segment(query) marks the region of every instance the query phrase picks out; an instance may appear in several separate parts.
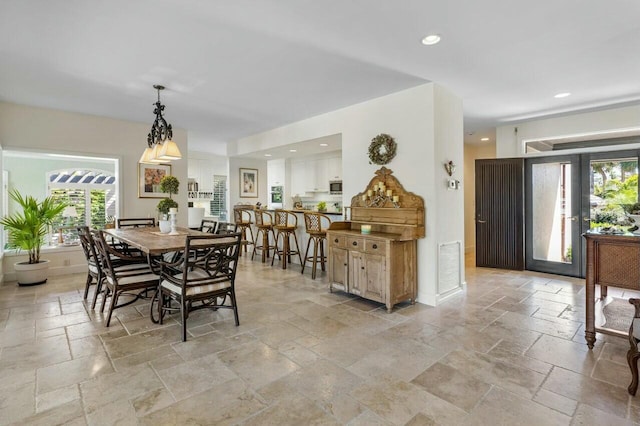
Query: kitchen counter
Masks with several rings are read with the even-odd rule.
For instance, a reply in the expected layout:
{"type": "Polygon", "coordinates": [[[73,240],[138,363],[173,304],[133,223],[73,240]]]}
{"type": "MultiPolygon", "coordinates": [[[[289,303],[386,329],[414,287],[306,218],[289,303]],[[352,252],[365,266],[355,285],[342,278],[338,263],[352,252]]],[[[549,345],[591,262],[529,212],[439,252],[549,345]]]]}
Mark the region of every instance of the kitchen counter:
{"type": "MultiPolygon", "coordinates": [[[[289,209],[289,211],[296,213],[302,214],[308,212],[315,212],[327,215],[336,216],[341,216],[344,214],[341,212],[319,212],[314,210],[294,209],[289,209]]],[[[272,209],[262,209],[262,210],[270,212],[274,212],[276,210],[272,209]]],[[[283,209],[286,210],[288,209],[283,209]]]]}

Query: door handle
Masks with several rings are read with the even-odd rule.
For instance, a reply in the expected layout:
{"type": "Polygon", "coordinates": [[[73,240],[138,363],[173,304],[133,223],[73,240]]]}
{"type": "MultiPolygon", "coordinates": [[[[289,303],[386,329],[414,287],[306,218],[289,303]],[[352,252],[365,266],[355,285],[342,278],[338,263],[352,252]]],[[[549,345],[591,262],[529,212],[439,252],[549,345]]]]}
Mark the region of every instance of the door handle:
{"type": "Polygon", "coordinates": [[[488,221],[484,220],[477,220],[478,223],[485,223],[488,221]]]}
{"type": "Polygon", "coordinates": [[[589,222],[592,220],[588,217],[583,217],[583,221],[585,222],[589,222]]]}
{"type": "Polygon", "coordinates": [[[578,220],[578,217],[576,216],[573,216],[569,217],[569,220],[574,221],[574,222],[578,220]]]}

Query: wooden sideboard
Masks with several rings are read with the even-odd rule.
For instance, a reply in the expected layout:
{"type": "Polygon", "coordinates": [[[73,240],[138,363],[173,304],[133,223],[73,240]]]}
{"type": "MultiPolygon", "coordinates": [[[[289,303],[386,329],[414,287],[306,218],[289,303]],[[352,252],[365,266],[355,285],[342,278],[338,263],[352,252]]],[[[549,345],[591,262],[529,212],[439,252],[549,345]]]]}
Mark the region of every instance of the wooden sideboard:
{"type": "Polygon", "coordinates": [[[583,235],[587,243],[586,254],[586,312],[585,335],[588,347],[592,349],[596,340],[596,332],[627,337],[627,333],[605,328],[595,327],[595,285],[600,285],[602,298],[606,296],[608,286],[640,291],[640,236],[634,235],[609,235],[593,233],[587,233],[583,235]]]}
{"type": "Polygon", "coordinates": [[[333,222],[327,232],[330,291],[337,289],[385,304],[388,312],[391,312],[394,305],[402,301],[409,300],[414,303],[417,296],[417,239],[425,237],[425,225],[424,202],[422,198],[405,190],[389,169],[382,167],[371,180],[365,191],[354,196],[351,201],[349,221],[333,222]],[[369,234],[362,233],[362,225],[372,227],[369,234]],[[381,183],[385,186],[385,190],[374,189],[381,183]],[[392,195],[386,197],[386,191],[391,191],[392,195]],[[394,196],[399,198],[397,202],[392,201],[394,196]],[[382,195],[376,199],[376,191],[382,195]]]}

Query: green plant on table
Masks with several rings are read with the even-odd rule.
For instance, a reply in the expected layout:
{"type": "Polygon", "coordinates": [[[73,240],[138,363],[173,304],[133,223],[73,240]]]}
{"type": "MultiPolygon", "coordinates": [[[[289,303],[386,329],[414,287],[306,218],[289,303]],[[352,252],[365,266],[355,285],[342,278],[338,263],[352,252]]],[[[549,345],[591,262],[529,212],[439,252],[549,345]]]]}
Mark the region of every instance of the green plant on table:
{"type": "Polygon", "coordinates": [[[318,201],[317,207],[318,211],[326,211],[326,202],[324,201],[320,201],[319,203],[318,201]]]}
{"type": "Polygon", "coordinates": [[[178,203],[172,199],[172,194],[178,194],[180,182],[175,176],[170,175],[166,175],[161,179],[160,184],[160,190],[165,193],[169,193],[169,197],[161,200],[160,201],[157,206],[157,210],[162,214],[165,215],[169,214],[170,208],[178,208],[178,203]]]}
{"type": "Polygon", "coordinates": [[[158,211],[163,214],[165,215],[169,213],[171,207],[172,208],[176,208],[178,207],[178,203],[170,198],[165,198],[161,200],[160,200],[157,206],[158,211]]]}
{"type": "Polygon", "coordinates": [[[0,219],[0,223],[8,230],[9,234],[8,247],[20,250],[24,250],[28,252],[29,260],[29,264],[40,263],[40,249],[46,240],[48,228],[56,217],[61,214],[67,204],[63,202],[57,201],[50,197],[46,198],[40,202],[32,196],[23,196],[15,189],[10,192],[10,197],[22,207],[22,212],[18,212],[0,219]]]}

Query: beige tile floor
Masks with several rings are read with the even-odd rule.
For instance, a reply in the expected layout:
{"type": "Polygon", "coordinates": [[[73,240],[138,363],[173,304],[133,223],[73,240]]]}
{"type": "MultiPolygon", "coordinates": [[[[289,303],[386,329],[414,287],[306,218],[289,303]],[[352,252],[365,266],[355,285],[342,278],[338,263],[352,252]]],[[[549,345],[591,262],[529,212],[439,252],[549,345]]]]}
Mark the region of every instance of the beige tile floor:
{"type": "Polygon", "coordinates": [[[19,287],[10,282],[0,286],[0,424],[106,424],[221,424],[268,425],[347,424],[351,425],[570,424],[614,425],[640,423],[640,398],[631,398],[625,389],[631,377],[626,364],[626,340],[599,335],[596,347],[590,352],[584,343],[584,280],[541,274],[466,267],[467,291],[435,308],[404,303],[388,315],[383,306],[341,293],[328,293],[325,273],[314,281],[294,268],[286,271],[242,257],[237,282],[241,325],[235,328],[229,311],[195,313],[189,320],[189,342],[181,343],[178,323],[171,318],[161,327],[148,320],[148,305],[145,301],[117,310],[110,328],[104,328],[102,314],[90,310],[82,299],[84,275],[59,276],[38,287],[19,287]]]}

